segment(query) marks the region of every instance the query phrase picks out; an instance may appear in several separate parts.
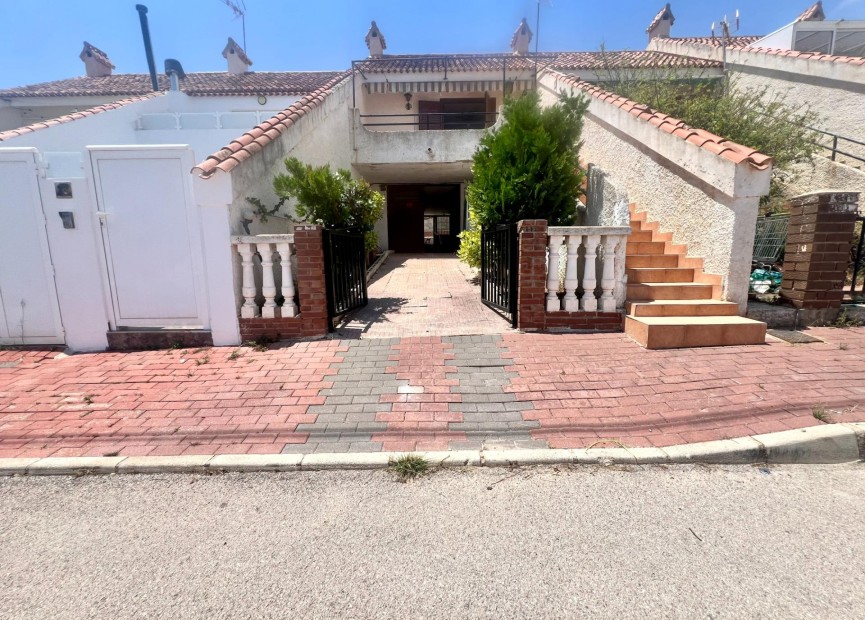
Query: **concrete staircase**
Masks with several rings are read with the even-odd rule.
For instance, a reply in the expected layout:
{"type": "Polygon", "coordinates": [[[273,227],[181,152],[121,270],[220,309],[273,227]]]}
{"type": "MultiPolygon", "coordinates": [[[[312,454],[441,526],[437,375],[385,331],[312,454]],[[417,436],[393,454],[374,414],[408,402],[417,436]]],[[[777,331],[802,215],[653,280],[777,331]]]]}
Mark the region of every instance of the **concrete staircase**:
{"type": "Polygon", "coordinates": [[[703,273],[703,259],[687,257],[687,246],[672,244],[672,233],[661,233],[657,222],[647,222],[646,213],[638,213],[631,204],[631,233],[626,248],[626,272],[628,277],[625,326],[625,332],[642,345],[650,349],[761,344],[765,342],[766,324],[738,316],[738,304],[720,300],[722,282],[720,276],[703,273]]]}

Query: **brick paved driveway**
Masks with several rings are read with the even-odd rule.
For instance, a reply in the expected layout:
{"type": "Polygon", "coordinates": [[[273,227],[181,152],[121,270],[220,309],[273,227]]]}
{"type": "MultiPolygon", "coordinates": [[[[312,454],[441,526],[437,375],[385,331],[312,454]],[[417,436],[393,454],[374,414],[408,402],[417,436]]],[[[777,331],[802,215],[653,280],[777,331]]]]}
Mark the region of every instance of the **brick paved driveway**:
{"type": "Polygon", "coordinates": [[[337,330],[341,338],[375,338],[499,334],[511,331],[509,323],[481,302],[479,285],[472,282],[476,273],[452,255],[432,254],[395,254],[388,257],[369,285],[369,306],[353,312],[337,330]]]}
{"type": "Polygon", "coordinates": [[[822,328],[809,331],[826,342],[798,346],[772,339],[765,346],[646,351],[621,334],[521,334],[300,342],[262,350],[222,348],[77,355],[59,359],[50,351],[0,351],[0,456],[151,455],[453,449],[464,447],[527,446],[583,447],[610,440],[629,446],[661,446],[755,434],[819,424],[812,408],[823,408],[833,421],[865,421],[865,328],[842,330],[822,328]]]}

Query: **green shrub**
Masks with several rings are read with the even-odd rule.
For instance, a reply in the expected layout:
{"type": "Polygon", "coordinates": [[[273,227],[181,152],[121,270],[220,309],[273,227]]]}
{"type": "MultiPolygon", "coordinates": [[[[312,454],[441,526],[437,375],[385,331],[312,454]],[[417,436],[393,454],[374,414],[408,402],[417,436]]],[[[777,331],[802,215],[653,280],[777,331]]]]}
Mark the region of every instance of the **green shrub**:
{"type": "Polygon", "coordinates": [[[578,165],[580,140],[583,124],[583,115],[588,105],[586,98],[562,95],[556,105],[541,108],[539,93],[530,90],[518,98],[506,100],[503,112],[504,121],[501,127],[484,135],[473,158],[473,179],[467,189],[467,200],[479,229],[526,219],[547,219],[550,225],[568,225],[574,221],[583,174],[578,165]]]}
{"type": "Polygon", "coordinates": [[[471,267],[480,268],[481,260],[481,231],[477,224],[473,211],[469,209],[469,227],[458,235],[460,240],[460,246],[458,252],[459,259],[471,267]]]}
{"type": "Polygon", "coordinates": [[[247,198],[248,202],[256,207],[257,214],[266,222],[267,215],[274,215],[288,199],[296,199],[296,213],[301,220],[331,229],[347,228],[363,231],[367,253],[377,248],[378,237],[373,228],[383,213],[384,198],[380,192],[374,190],[365,180],[353,178],[348,170],[342,169],[333,172],[329,165],[314,167],[293,157],[285,160],[287,174],[278,174],[273,181],[274,192],[281,199],[274,208],[268,209],[257,198],[247,198]]]}
{"type": "Polygon", "coordinates": [[[764,211],[776,210],[783,201],[787,187],[795,178],[795,165],[811,161],[819,148],[815,143],[817,135],[809,128],[819,124],[819,116],[807,106],[797,106],[787,103],[785,96],[770,93],[768,87],[754,88],[740,87],[735,80],[702,79],[684,80],[674,74],[647,79],[612,66],[612,57],[605,55],[609,62],[606,71],[600,72],[603,85],[616,93],[681,120],[692,127],[705,130],[773,157],[774,161],[770,192],[760,200],[764,211]]]}

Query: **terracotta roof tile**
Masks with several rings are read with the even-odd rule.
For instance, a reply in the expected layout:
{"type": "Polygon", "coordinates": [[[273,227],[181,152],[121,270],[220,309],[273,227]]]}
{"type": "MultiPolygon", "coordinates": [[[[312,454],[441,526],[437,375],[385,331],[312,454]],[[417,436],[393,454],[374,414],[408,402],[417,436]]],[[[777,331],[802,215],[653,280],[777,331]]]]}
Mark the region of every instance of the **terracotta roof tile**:
{"type": "Polygon", "coordinates": [[[653,19],[646,31],[649,34],[654,28],[658,26],[663,19],[668,18],[670,19],[671,25],[675,23],[675,18],[671,10],[670,3],[667,3],[664,8],[659,11],[653,19]]]}
{"type": "MultiPolygon", "coordinates": [[[[690,43],[692,44],[705,45],[713,47],[721,47],[723,43],[721,37],[672,37],[665,40],[671,42],[690,43]]],[[[748,35],[744,36],[736,36],[730,37],[727,41],[727,48],[744,48],[763,38],[763,35],[748,35]]]]}
{"type": "MultiPolygon", "coordinates": [[[[750,36],[752,37],[733,37],[729,46],[750,53],[758,53],[825,62],[831,62],[858,65],[865,64],[865,58],[849,56],[828,55],[815,52],[803,52],[786,49],[758,47],[752,45],[764,37],[750,36]],[[749,39],[753,39],[750,43],[745,43],[749,39]]],[[[682,45],[692,44],[719,47],[722,39],[713,39],[709,37],[692,37],[690,38],[675,38],[663,39],[662,44],[673,50],[674,55],[682,45]]]]}
{"type": "Polygon", "coordinates": [[[276,139],[301,117],[316,108],[332,93],[334,88],[350,76],[351,72],[347,71],[338,74],[328,82],[282,111],[251,129],[218,151],[212,154],[193,168],[201,178],[209,178],[218,171],[228,172],[276,139]]]}
{"type": "Polygon", "coordinates": [[[795,20],[796,22],[811,21],[821,21],[825,20],[825,15],[822,4],[822,0],[819,0],[807,9],[795,20]]]}
{"type": "Polygon", "coordinates": [[[429,73],[491,71],[501,72],[504,65],[510,71],[535,69],[536,63],[541,66],[550,66],[562,70],[597,70],[607,68],[644,68],[681,67],[700,68],[721,67],[720,62],[655,51],[616,51],[612,52],[546,52],[521,56],[502,53],[487,54],[419,55],[386,55],[380,58],[366,59],[355,63],[355,67],[365,74],[398,73],[429,73]]]}
{"type": "Polygon", "coordinates": [[[667,133],[672,134],[712,153],[738,164],[744,162],[757,169],[766,169],[774,162],[772,158],[753,149],[730,141],[704,130],[692,128],[680,120],[651,109],[647,106],[617,96],[592,83],[552,70],[546,70],[559,81],[594,97],[608,102],[614,100],[621,109],[667,133]],[[625,99],[625,103],[620,102],[625,99]]]}
{"type": "Polygon", "coordinates": [[[119,108],[135,102],[146,100],[162,94],[160,93],[151,93],[146,95],[133,97],[106,104],[93,107],[82,111],[35,123],[14,129],[0,132],[0,142],[15,137],[57,125],[74,121],[103,112],[119,108]]]}
{"type": "MultiPolygon", "coordinates": [[[[180,80],[180,90],[190,96],[223,96],[256,95],[279,96],[302,95],[313,91],[328,83],[342,73],[338,72],[251,72],[235,75],[222,72],[187,73],[185,79],[180,80]]],[[[127,96],[142,95],[152,92],[149,74],[116,74],[102,77],[80,77],[0,90],[0,99],[24,97],[105,96],[127,96]]],[[[159,90],[167,90],[170,84],[166,75],[158,75],[159,90]]]]}

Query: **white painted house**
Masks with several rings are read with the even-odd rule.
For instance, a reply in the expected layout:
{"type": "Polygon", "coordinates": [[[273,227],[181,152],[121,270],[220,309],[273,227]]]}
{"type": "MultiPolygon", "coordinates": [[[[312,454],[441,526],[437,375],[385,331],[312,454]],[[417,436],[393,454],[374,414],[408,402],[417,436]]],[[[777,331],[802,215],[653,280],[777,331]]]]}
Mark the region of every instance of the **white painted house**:
{"type": "MultiPolygon", "coordinates": [[[[263,224],[250,219],[248,197],[275,202],[271,182],[287,156],[349,170],[383,190],[387,199],[386,213],[378,225],[382,246],[398,251],[452,251],[466,222],[465,185],[471,176],[470,161],[481,135],[496,123],[505,96],[528,89],[541,89],[545,101],[553,101],[562,88],[592,97],[584,156],[622,179],[620,196],[632,192],[645,206],[681,225],[682,241],[705,250],[719,297],[742,305],[748,286],[742,275],[760,195],[767,190],[771,160],[747,148],[661,118],[592,85],[610,64],[630,70],[716,77],[722,73],[721,61],[654,51],[612,53],[564,52],[533,55],[528,51],[532,34],[524,20],[516,29],[508,54],[387,55],[385,37],[374,21],[366,36],[371,57],[355,61],[345,73],[259,73],[248,71],[251,62],[232,39],[223,50],[227,72],[160,76],[160,92],[150,94],[148,76],[115,74],[106,54],[88,44],[82,53],[88,76],[1,91],[0,174],[0,344],[59,343],[76,350],[101,350],[121,336],[140,331],[178,330],[197,333],[218,346],[240,343],[240,315],[291,316],[289,307],[275,308],[275,290],[290,291],[290,222],[276,217],[263,224]],[[692,212],[684,209],[685,201],[717,214],[719,244],[707,246],[692,212]],[[280,237],[253,237],[249,233],[282,233],[280,237]],[[252,261],[256,248],[267,268],[252,261]]],[[[593,224],[622,224],[612,206],[600,200],[593,224]]]]}

